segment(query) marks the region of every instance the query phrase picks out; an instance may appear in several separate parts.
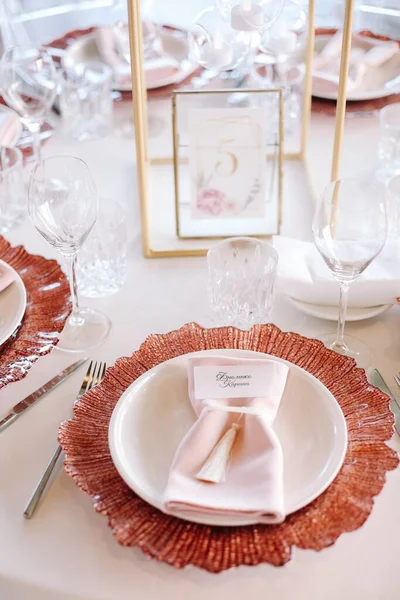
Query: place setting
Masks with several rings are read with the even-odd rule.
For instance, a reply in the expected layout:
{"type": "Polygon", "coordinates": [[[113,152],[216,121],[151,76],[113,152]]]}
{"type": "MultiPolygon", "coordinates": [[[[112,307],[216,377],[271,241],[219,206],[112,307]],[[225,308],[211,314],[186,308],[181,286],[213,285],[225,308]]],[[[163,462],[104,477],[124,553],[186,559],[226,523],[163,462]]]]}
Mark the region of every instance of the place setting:
{"type": "MultiPolygon", "coordinates": [[[[8,479],[4,493],[11,561],[21,567],[32,544],[42,547],[51,582],[33,556],[32,570],[51,593],[122,599],[134,588],[141,597],[149,579],[183,587],[179,600],[204,581],[215,599],[213,584],[236,585],[245,572],[249,594],[259,594],[257,576],[276,596],[275,577],[322,577],[316,594],[328,589],[326,571],[338,573],[331,592],[342,598],[341,574],[354,600],[361,598],[342,565],[363,546],[373,548],[377,534],[385,536],[392,521],[400,443],[400,366],[395,338],[400,314],[400,145],[400,102],[382,108],[378,123],[369,124],[376,163],[360,172],[352,164],[342,168],[343,130],[354,145],[360,139],[354,121],[345,120],[347,104],[392,98],[400,70],[398,42],[352,28],[351,0],[339,29],[315,29],[313,2],[307,9],[296,0],[218,0],[199,11],[185,28],[168,25],[139,3],[116,0],[96,26],[71,29],[52,43],[8,46],[1,57],[0,154],[0,389],[5,400],[0,412],[0,437],[5,459],[0,463],[8,479]],[[312,97],[335,103],[335,119],[324,120],[333,128],[334,150],[329,172],[318,156],[326,153],[326,131],[312,115],[312,97]],[[135,139],[122,139],[116,121],[118,99],[133,105],[135,139]],[[156,154],[148,143],[148,124],[164,112],[172,125],[161,132],[156,154]],[[308,144],[309,131],[322,139],[313,149],[319,185],[313,181],[308,144]],[[76,582],[60,581],[76,562],[76,582]],[[56,124],[46,145],[47,124],[56,124]],[[57,547],[57,564],[47,553],[57,547]]],[[[376,576],[390,570],[387,561],[376,576]]],[[[298,592],[289,582],[290,598],[298,592]]],[[[176,597],[168,586],[166,598],[176,597]]]]}
{"type": "MultiPolygon", "coordinates": [[[[265,562],[278,566],[291,560],[293,546],[317,550],[332,545],[342,533],[359,528],[371,512],[374,497],[381,491],[386,473],[398,465],[397,453],[386,445],[393,433],[394,419],[385,393],[369,384],[365,371],[358,367],[343,337],[328,348],[320,341],[284,331],[269,323],[278,264],[282,260],[288,270],[287,247],[291,244],[306,244],[277,238],[271,243],[242,236],[214,244],[208,252],[209,295],[212,320],[218,327],[205,328],[192,322],[170,333],[149,336],[135,353],[106,368],[105,361],[90,361],[74,406],[72,419],[60,424],[59,445],[25,507],[24,517],[34,518],[63,450],[65,470],[91,499],[95,510],[107,517],[117,543],[140,548],[147,555],[179,568],[190,564],[212,572],[265,562]]],[[[386,237],[386,207],[380,188],[361,181],[344,179],[328,186],[315,211],[313,228],[315,244],[341,285],[349,285],[382,250],[386,237]],[[327,252],[336,243],[341,261],[334,263],[327,252]],[[349,218],[349,211],[356,211],[359,219],[349,218]],[[348,193],[354,198],[349,208],[348,193]]],[[[96,219],[95,189],[84,163],[77,159],[48,159],[37,165],[31,174],[28,202],[30,217],[43,236],[73,262],[77,247],[96,219]],[[69,176],[80,186],[68,186],[69,176]]],[[[61,349],[86,351],[106,338],[109,328],[103,316],[80,308],[76,297],[72,296],[72,311],[59,340],[61,349]]],[[[45,395],[88,361],[82,358],[14,408],[14,414],[0,421],[0,433],[45,395]]],[[[26,288],[5,262],[3,278],[9,275],[17,295],[26,288]]],[[[342,305],[338,329],[342,336],[346,308],[342,305]]],[[[74,267],[70,271],[72,294],[76,288],[74,267]]],[[[289,256],[308,257],[292,247],[289,256]]]]}
{"type": "MultiPolygon", "coordinates": [[[[399,100],[400,86],[399,74],[400,70],[400,61],[399,40],[376,34],[370,31],[365,30],[353,33],[349,73],[347,85],[347,111],[349,115],[376,111],[399,100]]],[[[328,29],[317,29],[316,33],[312,83],[313,103],[313,110],[329,115],[335,115],[335,101],[338,95],[340,63],[340,51],[343,34],[342,30],[328,29]]]]}

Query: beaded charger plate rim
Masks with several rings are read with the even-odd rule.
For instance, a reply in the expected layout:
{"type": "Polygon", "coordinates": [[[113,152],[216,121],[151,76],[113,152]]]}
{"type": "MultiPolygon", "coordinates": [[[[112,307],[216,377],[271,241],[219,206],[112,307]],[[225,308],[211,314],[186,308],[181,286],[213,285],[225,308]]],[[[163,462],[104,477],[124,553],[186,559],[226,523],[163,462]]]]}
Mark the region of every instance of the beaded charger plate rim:
{"type": "Polygon", "coordinates": [[[293,333],[283,332],[273,324],[255,326],[247,332],[231,327],[207,329],[195,323],[188,323],[179,329],[165,334],[150,335],[132,356],[118,359],[113,367],[109,368],[102,383],[83,396],[75,405],[73,418],[60,425],[59,440],[65,453],[65,469],[83,491],[90,496],[95,510],[106,517],[116,539],[123,546],[140,548],[145,555],[180,569],[191,565],[216,573],[242,565],[250,566],[266,563],[281,567],[291,559],[293,547],[318,551],[333,544],[342,533],[356,530],[366,521],[373,507],[374,497],[380,493],[386,480],[386,473],[398,465],[397,453],[386,445],[393,432],[393,419],[387,396],[369,384],[364,371],[357,368],[354,360],[340,355],[324,347],[322,342],[293,333]],[[348,448],[342,468],[327,490],[309,505],[287,517],[283,524],[228,527],[208,526],[185,521],[162,513],[137,496],[120,477],[112,461],[108,443],[108,426],[116,403],[127,387],[149,369],[173,357],[201,350],[227,348],[254,350],[280,357],[301,367],[319,379],[334,395],[345,416],[348,432],[348,448]]]}
{"type": "Polygon", "coordinates": [[[50,260],[38,255],[29,254],[22,245],[14,247],[0,235],[0,257],[19,274],[25,286],[27,297],[26,309],[21,322],[14,333],[3,345],[0,352],[0,389],[11,383],[18,381],[25,377],[32,366],[40,357],[49,353],[58,343],[60,334],[71,310],[70,292],[68,282],[59,264],[54,260],[50,260]]]}

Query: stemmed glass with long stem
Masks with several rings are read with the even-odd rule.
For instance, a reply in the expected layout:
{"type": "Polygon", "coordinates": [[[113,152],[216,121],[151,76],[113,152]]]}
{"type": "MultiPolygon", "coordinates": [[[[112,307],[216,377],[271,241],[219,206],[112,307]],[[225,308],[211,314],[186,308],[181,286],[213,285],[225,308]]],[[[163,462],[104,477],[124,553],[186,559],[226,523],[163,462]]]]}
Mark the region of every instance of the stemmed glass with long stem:
{"type": "Polygon", "coordinates": [[[33,155],[36,160],[40,160],[40,130],[51,107],[56,97],[58,85],[58,77],[55,65],[52,58],[45,48],[30,46],[16,46],[8,49],[4,52],[0,66],[0,78],[2,93],[8,105],[18,113],[22,121],[32,136],[33,155]]]}
{"type": "Polygon", "coordinates": [[[351,285],[376,257],[381,251],[386,241],[387,227],[385,188],[379,183],[354,179],[342,179],[330,183],[326,188],[316,208],[313,223],[313,234],[315,244],[333,275],[340,285],[340,297],[338,327],[336,335],[321,336],[322,341],[334,351],[355,358],[359,366],[368,366],[371,354],[367,346],[356,338],[344,336],[344,332],[349,289],[351,285]]]}
{"type": "Polygon", "coordinates": [[[80,307],[78,299],[76,280],[76,264],[77,254],[95,224],[98,213],[98,195],[87,165],[79,158],[64,156],[55,156],[39,162],[31,173],[28,198],[28,206],[31,219],[38,232],[54,247],[61,252],[67,262],[72,301],[72,312],[62,333],[58,347],[63,350],[74,352],[81,352],[97,346],[105,340],[111,330],[111,323],[107,316],[96,310],[80,307]]]}

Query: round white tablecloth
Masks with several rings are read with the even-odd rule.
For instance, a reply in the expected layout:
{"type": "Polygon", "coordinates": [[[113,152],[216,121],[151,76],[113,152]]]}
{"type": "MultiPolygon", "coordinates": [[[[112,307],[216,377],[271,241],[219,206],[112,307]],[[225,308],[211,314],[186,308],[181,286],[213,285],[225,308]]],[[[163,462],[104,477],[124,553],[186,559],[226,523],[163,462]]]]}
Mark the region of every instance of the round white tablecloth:
{"type": "MultiPolygon", "coordinates": [[[[177,600],[261,598],[308,600],[398,600],[400,587],[398,560],[400,545],[400,469],[389,473],[383,492],[377,497],[371,516],[358,531],[341,536],[335,545],[319,553],[295,549],[292,561],[281,569],[265,565],[212,575],[194,568],[181,571],[144,558],[140,551],[122,548],[115,542],[104,518],[94,512],[89,499],[64,472],[60,472],[34,519],[24,520],[23,509],[55,446],[59,423],[70,416],[74,396],[79,388],[82,373],[77,373],[0,435],[0,600],[122,600],[134,598],[138,600],[177,600]]],[[[102,195],[122,199],[128,205],[130,238],[128,277],[124,289],[116,295],[87,303],[106,312],[113,321],[112,334],[105,344],[90,354],[112,364],[118,356],[131,354],[149,333],[169,331],[191,320],[208,325],[205,258],[145,259],[141,255],[139,215],[134,172],[134,142],[115,135],[96,143],[75,144],[60,132],[45,145],[44,154],[74,154],[87,161],[102,195]]],[[[375,363],[396,393],[393,375],[400,371],[400,307],[394,307],[378,318],[348,325],[347,330],[370,344],[375,352],[375,363]]],[[[377,120],[373,118],[347,119],[343,158],[343,175],[350,175],[373,166],[378,132],[377,120]]],[[[57,350],[38,362],[23,381],[9,386],[0,392],[0,414],[6,413],[13,405],[73,361],[75,357],[57,350]]],[[[312,119],[310,156],[319,189],[329,179],[333,119],[317,116],[312,119]]],[[[272,320],[284,330],[293,330],[311,337],[335,328],[334,324],[303,315],[281,297],[276,297],[272,320]]],[[[23,243],[28,251],[53,257],[57,255],[27,222],[6,237],[14,244],[23,243]]],[[[292,223],[290,206],[298,198],[288,198],[284,216],[283,233],[310,240],[311,201],[305,201],[301,216],[292,223]]],[[[117,117],[129,112],[129,105],[118,105],[117,117]]],[[[391,445],[400,451],[400,439],[394,435],[391,445]]]]}

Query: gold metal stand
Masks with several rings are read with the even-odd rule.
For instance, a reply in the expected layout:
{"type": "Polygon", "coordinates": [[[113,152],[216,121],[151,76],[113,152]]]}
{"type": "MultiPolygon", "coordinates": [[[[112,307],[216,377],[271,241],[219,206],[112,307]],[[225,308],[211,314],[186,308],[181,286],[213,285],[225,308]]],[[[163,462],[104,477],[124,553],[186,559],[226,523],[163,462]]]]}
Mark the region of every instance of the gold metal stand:
{"type": "MultiPolygon", "coordinates": [[[[175,249],[165,248],[154,250],[153,242],[150,238],[151,196],[149,188],[149,169],[171,168],[171,181],[173,186],[172,166],[173,162],[172,157],[161,157],[150,159],[148,155],[147,118],[147,97],[143,66],[142,28],[140,14],[140,0],[127,0],[129,15],[130,53],[131,59],[137,171],[137,184],[140,206],[143,255],[149,257],[204,256],[207,252],[207,248],[184,247],[175,249]]],[[[316,0],[309,0],[308,11],[308,34],[306,50],[303,110],[302,115],[300,152],[284,153],[284,174],[284,178],[288,173],[288,167],[295,162],[301,164],[303,176],[312,197],[315,192],[307,157],[307,147],[311,110],[312,65],[314,49],[315,25],[315,10],[316,0]]],[[[355,0],[346,0],[340,79],[336,118],[333,157],[331,179],[339,178],[340,158],[344,127],[346,102],[346,92],[352,29],[352,18],[355,0]]]]}
{"type": "Polygon", "coordinates": [[[335,130],[331,176],[331,182],[339,179],[341,152],[343,138],[346,107],[347,83],[348,79],[352,34],[354,6],[354,0],[346,0],[341,57],[338,96],[336,108],[336,115],[335,130]]]}

